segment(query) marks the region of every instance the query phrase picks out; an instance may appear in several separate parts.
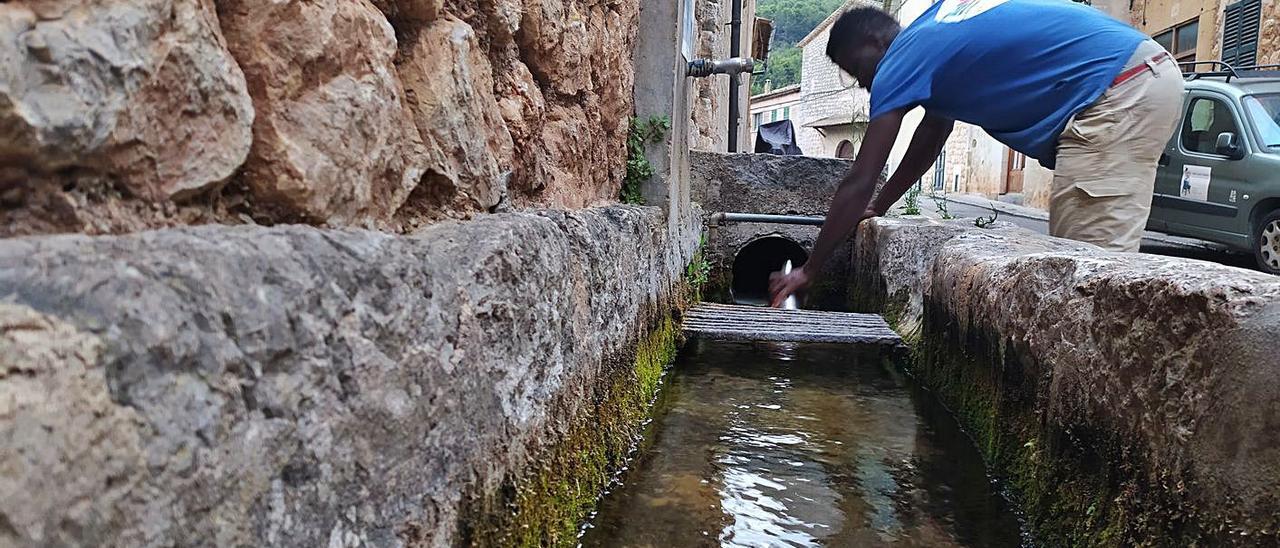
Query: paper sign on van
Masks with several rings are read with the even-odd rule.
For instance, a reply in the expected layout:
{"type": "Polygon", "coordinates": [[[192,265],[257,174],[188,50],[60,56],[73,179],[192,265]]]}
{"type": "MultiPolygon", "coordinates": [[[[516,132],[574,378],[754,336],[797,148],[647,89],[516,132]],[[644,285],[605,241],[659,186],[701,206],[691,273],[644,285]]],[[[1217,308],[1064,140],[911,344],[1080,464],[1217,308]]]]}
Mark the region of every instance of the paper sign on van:
{"type": "Polygon", "coordinates": [[[1183,169],[1183,174],[1180,189],[1180,196],[1187,199],[1201,201],[1208,201],[1208,192],[1211,179],[1211,167],[1202,166],[1186,165],[1183,169]]]}

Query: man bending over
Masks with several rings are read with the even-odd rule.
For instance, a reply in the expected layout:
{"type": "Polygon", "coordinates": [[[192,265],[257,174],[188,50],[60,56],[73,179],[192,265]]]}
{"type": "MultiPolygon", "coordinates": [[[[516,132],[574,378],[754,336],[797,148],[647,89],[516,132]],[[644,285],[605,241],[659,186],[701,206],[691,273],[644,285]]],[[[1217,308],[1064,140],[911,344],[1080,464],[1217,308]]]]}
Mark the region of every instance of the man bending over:
{"type": "Polygon", "coordinates": [[[1158,158],[1176,126],[1184,86],[1180,70],[1164,49],[1145,35],[1092,8],[1063,0],[943,0],[933,5],[904,30],[889,14],[874,8],[857,8],[844,13],[831,28],[827,55],[871,93],[870,122],[854,165],[841,182],[808,262],[801,268],[771,281],[772,304],[777,307],[786,296],[807,287],[837,245],[865,218],[881,215],[933,164],[957,120],[980,126],[999,141],[1055,170],[1050,201],[1050,233],[1118,251],[1137,251],[1150,210],[1158,158]],[[899,167],[873,202],[871,197],[906,113],[919,105],[925,112],[899,167]]]}

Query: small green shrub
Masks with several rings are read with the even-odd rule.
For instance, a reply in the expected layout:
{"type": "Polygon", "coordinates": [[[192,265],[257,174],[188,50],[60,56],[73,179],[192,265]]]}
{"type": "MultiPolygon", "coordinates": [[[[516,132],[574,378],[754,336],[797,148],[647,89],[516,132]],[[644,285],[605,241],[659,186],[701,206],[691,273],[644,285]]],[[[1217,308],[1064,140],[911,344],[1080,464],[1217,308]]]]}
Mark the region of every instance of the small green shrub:
{"type": "Polygon", "coordinates": [[[974,220],[974,225],[980,228],[986,228],[995,223],[998,220],[999,212],[993,205],[990,207],[992,211],[992,215],[987,217],[979,217],[974,220]]]}
{"type": "Polygon", "coordinates": [[[685,278],[688,283],[696,290],[700,290],[708,283],[711,267],[706,258],[707,239],[705,233],[701,237],[698,251],[694,255],[686,269],[685,278]]]}
{"type": "Polygon", "coordinates": [[[919,183],[909,189],[904,198],[904,203],[901,207],[903,215],[921,215],[920,200],[921,189],[919,183]]]}
{"type": "Polygon", "coordinates": [[[620,199],[623,203],[634,204],[644,204],[642,192],[641,185],[654,175],[654,168],[645,155],[646,144],[660,142],[672,125],[668,117],[652,116],[645,119],[632,118],[627,141],[628,156],[626,163],[626,173],[621,190],[620,199]]]}
{"type": "Polygon", "coordinates": [[[950,220],[956,218],[948,212],[948,202],[945,197],[945,193],[940,193],[935,191],[929,195],[934,203],[937,211],[943,220],[950,220]]]}

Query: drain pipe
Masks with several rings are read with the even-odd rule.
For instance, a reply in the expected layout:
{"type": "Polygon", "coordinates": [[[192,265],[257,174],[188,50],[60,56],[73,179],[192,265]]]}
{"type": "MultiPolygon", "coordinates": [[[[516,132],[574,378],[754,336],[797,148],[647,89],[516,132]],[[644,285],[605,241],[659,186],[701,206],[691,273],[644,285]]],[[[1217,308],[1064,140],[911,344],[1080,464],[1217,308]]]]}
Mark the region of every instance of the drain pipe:
{"type": "MultiPolygon", "coordinates": [[[[738,151],[738,129],[740,113],[739,94],[740,74],[732,73],[729,80],[728,131],[727,152],[734,153],[738,151]]],[[[730,25],[731,31],[730,58],[738,58],[741,54],[741,36],[742,14],[743,9],[742,0],[732,0],[731,9],[731,21],[730,25]]]]}
{"type": "Polygon", "coordinates": [[[708,222],[712,226],[729,223],[764,223],[821,226],[826,217],[790,215],[781,215],[746,213],[721,212],[708,216],[708,222]]]}
{"type": "Polygon", "coordinates": [[[686,75],[690,77],[706,77],[715,74],[728,74],[733,75],[754,70],[754,60],[749,58],[734,57],[729,59],[714,60],[710,59],[699,59],[688,62],[686,75]]]}

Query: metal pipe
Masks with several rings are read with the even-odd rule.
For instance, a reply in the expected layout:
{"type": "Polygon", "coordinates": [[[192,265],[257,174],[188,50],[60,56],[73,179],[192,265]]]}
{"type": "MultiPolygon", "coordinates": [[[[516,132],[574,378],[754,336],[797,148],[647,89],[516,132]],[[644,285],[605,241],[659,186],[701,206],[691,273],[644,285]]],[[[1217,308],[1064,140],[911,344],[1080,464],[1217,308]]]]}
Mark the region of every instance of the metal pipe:
{"type": "MultiPolygon", "coordinates": [[[[738,130],[740,110],[739,99],[740,89],[739,91],[740,77],[738,73],[732,73],[729,80],[728,131],[728,139],[727,148],[728,152],[738,152],[738,130]]],[[[741,36],[742,14],[743,7],[742,0],[733,0],[731,6],[731,32],[730,57],[735,58],[741,55],[741,36]]]]}
{"type": "Polygon", "coordinates": [[[818,226],[823,224],[826,217],[790,215],[758,214],[750,213],[719,212],[709,216],[708,221],[712,226],[724,223],[759,223],[788,224],[818,226]]]}
{"type": "Polygon", "coordinates": [[[735,74],[754,70],[754,59],[736,57],[728,59],[717,60],[707,59],[698,59],[689,62],[687,68],[687,77],[705,77],[715,74],[735,74]]]}

